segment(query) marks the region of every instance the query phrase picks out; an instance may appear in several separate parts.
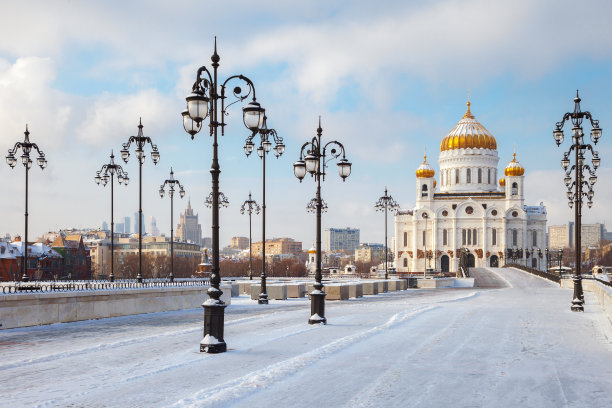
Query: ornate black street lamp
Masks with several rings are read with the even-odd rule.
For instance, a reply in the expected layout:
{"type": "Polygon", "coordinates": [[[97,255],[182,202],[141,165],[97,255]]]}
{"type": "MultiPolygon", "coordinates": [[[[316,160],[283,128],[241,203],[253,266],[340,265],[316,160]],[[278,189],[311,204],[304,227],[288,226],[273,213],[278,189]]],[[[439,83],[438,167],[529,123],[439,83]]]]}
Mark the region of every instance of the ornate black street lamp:
{"type": "Polygon", "coordinates": [[[387,214],[388,210],[395,211],[399,210],[400,206],[388,193],[385,186],[385,194],[379,198],[379,200],[375,203],[375,207],[376,211],[384,211],[385,217],[385,279],[388,279],[388,249],[387,240],[388,236],[387,231],[387,214]]]}
{"type": "Polygon", "coordinates": [[[110,161],[108,164],[104,164],[99,171],[96,172],[95,181],[99,186],[101,182],[105,188],[110,179],[111,191],[111,232],[110,236],[111,252],[111,269],[109,277],[109,282],[114,282],[115,278],[114,273],[114,176],[117,175],[118,182],[127,186],[129,182],[128,173],[119,165],[114,162],[114,155],[111,150],[110,161]]]}
{"type": "Polygon", "coordinates": [[[540,248],[537,248],[537,266],[539,271],[540,269],[540,260],[542,256],[542,252],[540,248]]]}
{"type": "Polygon", "coordinates": [[[16,155],[20,148],[22,151],[21,160],[25,170],[25,238],[23,248],[23,254],[22,267],[23,271],[22,276],[22,281],[28,282],[29,278],[27,274],[28,246],[28,178],[29,170],[32,166],[33,162],[30,158],[30,152],[34,149],[38,152],[39,156],[37,159],[37,163],[42,170],[48,165],[44,154],[35,143],[31,143],[29,139],[29,133],[27,124],[26,129],[24,133],[25,137],[23,142],[17,142],[12,149],[8,150],[8,154],[6,157],[6,161],[11,168],[14,168],[17,162],[16,155]]]}
{"type": "Polygon", "coordinates": [[[313,177],[317,183],[316,200],[316,208],[317,212],[316,225],[316,261],[315,282],[313,290],[310,294],[311,298],[311,315],[308,321],[309,324],[316,324],[321,323],[326,324],[327,320],[324,315],[325,309],[325,298],[326,294],[323,290],[322,277],[321,242],[321,214],[323,206],[321,196],[321,181],[325,179],[326,172],[325,171],[329,160],[336,159],[342,154],[342,159],[337,163],[339,174],[343,181],[351,174],[351,163],[346,159],[344,146],[339,141],[330,141],[323,146],[321,145],[322,131],[320,117],[317,131],[317,135],[310,141],[303,144],[298,161],[294,163],[294,173],[301,183],[307,172],[313,177]],[[330,148],[328,161],[326,160],[328,146],[330,148]]]}
{"type": "Polygon", "coordinates": [[[549,258],[550,254],[549,248],[547,248],[545,249],[546,265],[546,271],[549,272],[550,268],[550,260],[549,258]]]}
{"type": "Polygon", "coordinates": [[[164,181],[159,190],[160,197],[163,198],[165,193],[165,188],[167,184],[168,190],[171,203],[170,211],[171,215],[171,234],[170,241],[171,255],[171,259],[170,282],[174,282],[174,272],[173,263],[174,259],[173,252],[173,240],[174,242],[173,233],[173,200],[175,189],[175,184],[179,189],[179,194],[181,199],[185,196],[185,191],[179,180],[174,179],[174,175],[172,167],[170,173],[170,178],[164,181]]]}
{"type": "Polygon", "coordinates": [[[256,201],[251,198],[251,193],[249,193],[249,198],[242,205],[240,210],[241,214],[247,213],[249,216],[249,278],[251,281],[253,277],[252,270],[252,227],[251,216],[254,211],[258,215],[260,211],[260,206],[256,202],[256,201]]]}
{"type": "Polygon", "coordinates": [[[253,134],[246,139],[244,150],[247,157],[252,153],[255,147],[253,141],[258,132],[260,137],[260,142],[257,148],[257,154],[262,160],[262,204],[261,208],[262,212],[262,263],[261,286],[258,304],[268,304],[268,298],[266,286],[266,258],[265,254],[266,232],[266,191],[265,187],[266,169],[266,156],[272,149],[277,159],[285,152],[285,146],[282,137],[279,137],[275,129],[268,129],[267,124],[267,118],[264,114],[264,120],[259,132],[254,131],[253,134]],[[272,148],[272,140],[276,146],[272,148]]]}
{"type": "Polygon", "coordinates": [[[581,222],[583,199],[587,197],[587,205],[591,209],[594,194],[593,187],[597,179],[595,173],[600,164],[599,154],[589,143],[585,144],[583,140],[584,135],[582,125],[583,119],[588,119],[592,127],[590,135],[592,141],[596,145],[603,132],[599,126],[599,121],[594,119],[589,111],[582,112],[580,107],[581,97],[576,92],[574,111],[565,113],[561,122],[557,122],[553,135],[556,145],[560,146],[564,139],[563,126],[568,119],[573,123],[572,134],[572,143],[561,161],[565,174],[564,181],[567,188],[567,196],[570,208],[574,207],[575,225],[575,272],[573,276],[574,286],[574,294],[571,307],[571,311],[584,311],[584,300],[581,277],[581,222]],[[592,167],[585,163],[585,154],[589,150],[592,155],[592,167]],[[572,150],[574,154],[574,163],[570,168],[572,150]],[[584,174],[588,170],[588,182],[584,174]],[[587,189],[586,193],[583,188],[587,189]]]}
{"type": "Polygon", "coordinates": [[[139,165],[139,209],[138,213],[139,237],[139,266],[137,278],[137,282],[142,282],[143,278],[142,273],[142,196],[142,166],[144,163],[146,157],[144,149],[147,143],[151,145],[151,157],[154,164],[156,165],[160,159],[160,155],[158,151],[157,145],[153,144],[151,138],[143,135],[143,125],[140,117],[137,136],[131,136],[126,143],[123,143],[123,148],[121,151],[122,158],[126,164],[130,156],[129,148],[133,142],[136,148],[135,150],[139,165]]]}
{"type": "Polygon", "coordinates": [[[561,267],[562,267],[563,249],[559,247],[557,256],[558,260],[558,272],[561,277],[562,271],[561,267]]]}
{"type": "Polygon", "coordinates": [[[233,104],[244,100],[252,94],[252,101],[243,110],[243,120],[246,127],[252,132],[257,132],[262,127],[265,111],[256,100],[255,89],[253,82],[243,75],[234,75],[229,77],[219,86],[217,75],[220,58],[216,51],[216,36],[214,52],[211,57],[212,65],[212,72],[204,65],[197,70],[196,79],[192,87],[192,92],[187,98],[187,109],[182,112],[183,126],[192,139],[201,129],[204,121],[208,116],[210,134],[213,138],[213,158],[211,170],[212,182],[212,254],[211,285],[207,292],[210,299],[204,302],[204,337],[200,344],[200,352],[217,353],[226,352],[227,346],[223,338],[224,324],[224,309],[226,305],[220,298],[222,292],[219,287],[220,281],[219,254],[219,179],[220,167],[218,159],[218,130],[220,126],[222,136],[226,125],[224,117],[228,114],[227,108],[233,104]],[[235,100],[226,106],[226,87],[231,80],[240,80],[248,87],[245,92],[238,86],[234,87],[232,93],[235,100]]]}

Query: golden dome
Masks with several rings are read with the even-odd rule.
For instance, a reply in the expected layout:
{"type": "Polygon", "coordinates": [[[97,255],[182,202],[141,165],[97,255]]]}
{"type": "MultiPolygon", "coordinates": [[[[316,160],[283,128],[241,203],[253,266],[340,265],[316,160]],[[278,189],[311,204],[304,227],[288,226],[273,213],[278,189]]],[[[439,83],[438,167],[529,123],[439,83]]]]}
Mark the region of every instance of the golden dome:
{"type": "Polygon", "coordinates": [[[421,178],[429,178],[434,177],[435,173],[434,169],[427,163],[426,158],[427,157],[425,154],[423,163],[420,165],[416,171],[416,177],[421,178]]]}
{"type": "Polygon", "coordinates": [[[437,185],[437,183],[435,179],[433,182],[433,187],[435,188],[437,185]]]}
{"type": "Polygon", "coordinates": [[[479,123],[471,113],[470,108],[471,103],[467,101],[467,111],[458,123],[448,134],[441,143],[440,150],[442,151],[458,149],[473,148],[479,148],[496,150],[497,146],[495,138],[483,125],[479,123]]]}
{"type": "Polygon", "coordinates": [[[516,152],[515,154],[514,152],[512,161],[507,165],[503,173],[507,176],[521,176],[524,174],[525,170],[524,168],[520,163],[516,161],[516,152]]]}
{"type": "Polygon", "coordinates": [[[500,178],[499,181],[499,185],[502,187],[506,186],[505,185],[505,180],[504,178],[500,178]]]}

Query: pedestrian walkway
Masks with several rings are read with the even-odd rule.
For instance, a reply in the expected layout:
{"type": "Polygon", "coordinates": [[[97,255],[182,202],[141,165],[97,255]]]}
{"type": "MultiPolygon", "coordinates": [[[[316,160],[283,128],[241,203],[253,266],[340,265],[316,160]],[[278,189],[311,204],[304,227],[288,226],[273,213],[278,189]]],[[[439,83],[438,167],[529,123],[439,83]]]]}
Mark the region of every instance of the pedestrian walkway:
{"type": "Polygon", "coordinates": [[[188,310],[0,331],[0,406],[175,407],[262,407],[266,406],[391,407],[612,407],[612,349],[610,324],[592,295],[586,292],[585,314],[570,312],[571,291],[549,281],[512,269],[490,269],[506,286],[498,289],[487,288],[416,290],[389,293],[341,302],[327,302],[328,326],[308,325],[309,304],[307,299],[293,299],[260,306],[245,298],[235,298],[227,309],[225,335],[229,352],[217,355],[198,353],[202,332],[202,310],[188,310]]]}

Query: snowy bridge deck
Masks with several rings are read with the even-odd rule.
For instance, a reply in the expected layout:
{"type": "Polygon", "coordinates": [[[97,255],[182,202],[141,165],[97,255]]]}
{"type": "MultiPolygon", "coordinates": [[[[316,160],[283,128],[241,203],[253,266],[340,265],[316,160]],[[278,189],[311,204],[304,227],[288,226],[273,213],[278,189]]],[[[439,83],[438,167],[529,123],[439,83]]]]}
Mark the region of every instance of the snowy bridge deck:
{"type": "Polygon", "coordinates": [[[0,406],[174,407],[214,407],[310,406],[350,407],[363,406],[400,407],[474,406],[481,407],[612,407],[612,349],[610,324],[593,295],[587,292],[585,314],[569,312],[570,290],[517,270],[498,269],[504,288],[415,290],[327,303],[328,326],[308,326],[309,304],[305,298],[273,302],[265,307],[244,298],[234,298],[226,313],[225,337],[230,351],[219,355],[200,354],[198,348],[202,335],[202,309],[194,309],[0,331],[0,406]]]}

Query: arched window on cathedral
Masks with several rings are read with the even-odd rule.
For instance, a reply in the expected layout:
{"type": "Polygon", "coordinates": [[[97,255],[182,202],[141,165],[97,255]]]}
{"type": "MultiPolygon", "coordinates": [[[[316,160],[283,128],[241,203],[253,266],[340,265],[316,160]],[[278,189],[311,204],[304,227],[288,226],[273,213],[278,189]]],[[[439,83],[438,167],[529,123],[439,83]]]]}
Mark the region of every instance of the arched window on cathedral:
{"type": "Polygon", "coordinates": [[[480,168],[478,168],[478,183],[481,184],[482,182],[482,169],[480,168]]]}
{"type": "Polygon", "coordinates": [[[443,229],[443,245],[448,245],[448,231],[447,229],[443,229]]]}
{"type": "Polygon", "coordinates": [[[405,258],[403,260],[403,266],[406,267],[408,266],[408,260],[409,259],[405,258]]]}
{"type": "Polygon", "coordinates": [[[403,237],[403,246],[406,247],[407,247],[408,243],[407,242],[408,235],[407,232],[404,232],[403,237]]]}
{"type": "Polygon", "coordinates": [[[512,185],[511,194],[514,195],[518,195],[518,184],[515,182],[513,182],[512,185]]]}
{"type": "Polygon", "coordinates": [[[467,241],[466,239],[467,233],[465,229],[462,229],[462,245],[465,246],[467,241]]]}
{"type": "Polygon", "coordinates": [[[489,167],[487,174],[488,172],[487,181],[488,179],[487,183],[490,184],[491,184],[491,170],[489,167]]]}
{"type": "Polygon", "coordinates": [[[455,184],[459,184],[459,169],[455,169],[455,184]]]}
{"type": "Polygon", "coordinates": [[[538,231],[534,230],[532,232],[532,242],[534,247],[537,247],[537,232],[538,231]]]}
{"type": "Polygon", "coordinates": [[[469,229],[467,231],[467,245],[472,245],[472,231],[473,230],[469,229]]]}
{"type": "Polygon", "coordinates": [[[473,241],[473,245],[477,245],[477,229],[473,229],[472,235],[473,241]]]}
{"type": "Polygon", "coordinates": [[[467,169],[466,178],[466,183],[471,183],[471,169],[467,169]]]}
{"type": "Polygon", "coordinates": [[[492,245],[497,245],[497,232],[495,228],[493,228],[492,231],[492,245]]]}
{"type": "Polygon", "coordinates": [[[514,228],[511,232],[512,236],[512,246],[516,247],[517,245],[518,247],[518,231],[515,229],[514,228]]]}
{"type": "Polygon", "coordinates": [[[427,197],[428,195],[428,189],[426,184],[423,184],[422,187],[422,197],[427,197]]]}

